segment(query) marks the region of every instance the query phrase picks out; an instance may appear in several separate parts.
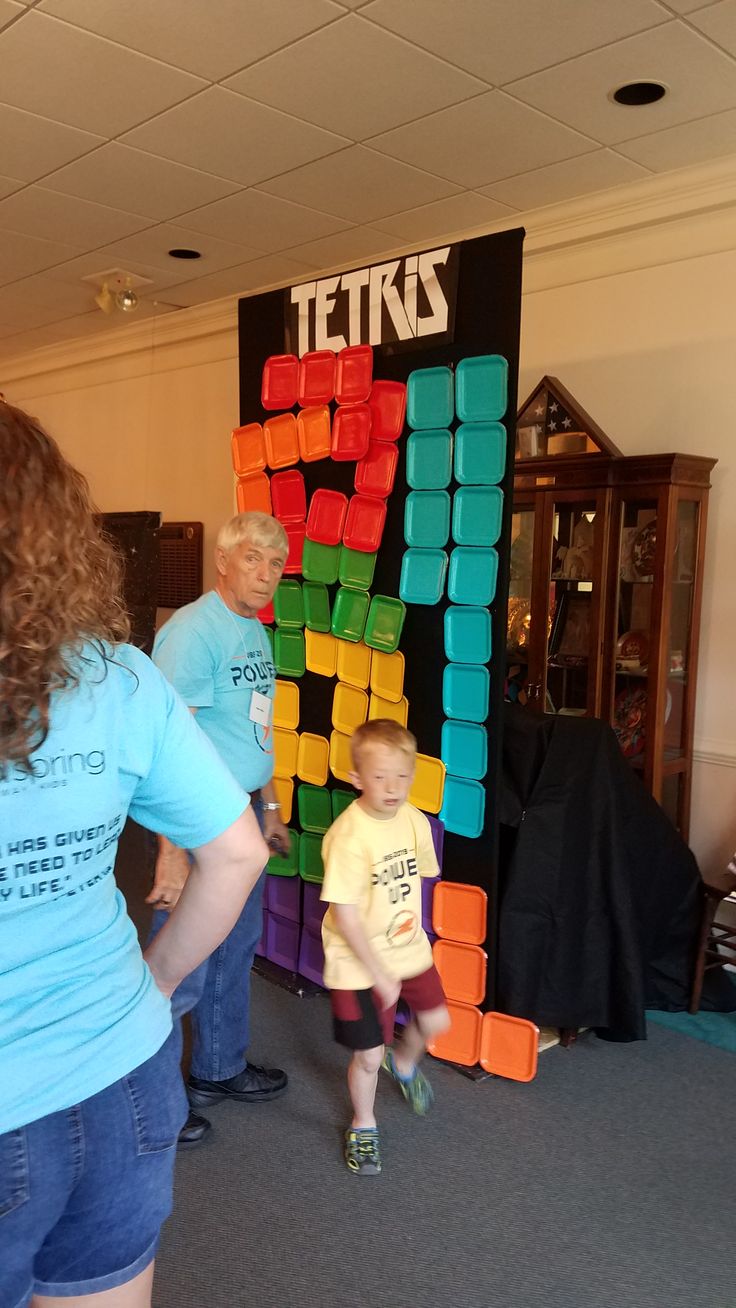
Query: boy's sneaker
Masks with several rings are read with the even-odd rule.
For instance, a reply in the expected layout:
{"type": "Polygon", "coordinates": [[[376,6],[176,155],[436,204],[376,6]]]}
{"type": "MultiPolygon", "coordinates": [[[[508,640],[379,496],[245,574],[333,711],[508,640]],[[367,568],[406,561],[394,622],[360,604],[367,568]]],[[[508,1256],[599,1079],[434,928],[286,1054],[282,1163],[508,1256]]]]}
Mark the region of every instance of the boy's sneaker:
{"type": "Polygon", "coordinates": [[[376,1129],[359,1129],[349,1128],[345,1134],[345,1145],[344,1154],[346,1165],[352,1173],[364,1175],[374,1175],[381,1172],[381,1164],[378,1133],[376,1129]]]}
{"type": "Polygon", "coordinates": [[[434,1096],[431,1085],[416,1066],[411,1077],[407,1079],[401,1076],[396,1067],[392,1050],[387,1048],[382,1061],[382,1065],[396,1082],[400,1088],[404,1097],[410,1105],[415,1113],[419,1115],[425,1115],[433,1103],[434,1096]]]}

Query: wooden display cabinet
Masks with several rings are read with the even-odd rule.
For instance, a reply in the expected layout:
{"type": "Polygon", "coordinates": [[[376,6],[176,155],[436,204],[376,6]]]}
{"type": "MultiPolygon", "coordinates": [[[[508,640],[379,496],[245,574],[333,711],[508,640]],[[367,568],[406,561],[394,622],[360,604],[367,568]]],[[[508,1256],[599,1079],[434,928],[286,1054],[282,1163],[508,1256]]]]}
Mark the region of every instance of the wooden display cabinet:
{"type": "Polygon", "coordinates": [[[624,754],[686,839],[688,834],[696,683],[707,503],[713,459],[675,454],[624,457],[557,380],[546,376],[519,411],[511,551],[507,651],[509,694],[537,711],[601,717],[613,726],[624,754]]]}

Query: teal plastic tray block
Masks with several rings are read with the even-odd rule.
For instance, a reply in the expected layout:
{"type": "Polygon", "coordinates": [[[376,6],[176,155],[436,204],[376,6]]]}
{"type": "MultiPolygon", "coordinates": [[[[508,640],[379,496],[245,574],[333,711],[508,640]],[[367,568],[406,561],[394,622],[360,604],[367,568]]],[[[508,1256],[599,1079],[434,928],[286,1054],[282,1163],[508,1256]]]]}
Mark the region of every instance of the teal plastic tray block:
{"type": "Polygon", "coordinates": [[[305,784],[299,784],[297,791],[297,802],[299,822],[304,831],[323,833],[327,831],[332,822],[332,808],[329,790],[325,787],[321,787],[305,784]]]}
{"type": "Polygon", "coordinates": [[[419,490],[443,489],[449,485],[452,473],[453,439],[451,432],[446,429],[432,429],[410,433],[406,443],[406,475],[408,484],[412,489],[419,490]]]}
{"type": "Polygon", "coordinates": [[[488,765],[488,748],[486,728],[478,723],[451,719],[443,723],[441,738],[441,758],[448,772],[464,778],[480,781],[485,777],[488,765]]]}
{"type": "Polygon", "coordinates": [[[305,620],[306,627],[315,632],[328,633],[331,628],[330,602],[329,593],[325,584],[321,582],[306,581],[303,585],[303,597],[305,620]]]}
{"type": "Polygon", "coordinates": [[[321,582],[328,585],[332,584],[337,581],[339,562],[340,546],[325,545],[305,538],[303,547],[302,566],[302,574],[306,580],[321,582]]]}
{"type": "Polygon", "coordinates": [[[455,433],[454,454],[454,470],[456,480],[461,484],[485,485],[499,483],[502,479],[505,471],[507,436],[504,426],[499,422],[460,423],[455,433]]]}
{"type": "Polygon", "coordinates": [[[354,642],[360,641],[363,636],[371,598],[366,591],[342,586],[337,591],[333,604],[331,624],[332,633],[339,638],[354,642]]]}
{"type": "Polygon", "coordinates": [[[342,545],[340,551],[338,578],[341,585],[348,586],[356,589],[369,590],[373,579],[377,554],[358,551],[342,545]]]}
{"type": "Polygon", "coordinates": [[[414,370],[409,376],[407,386],[407,424],[414,429],[448,428],[454,418],[454,380],[452,370],[446,366],[414,370]]]}
{"type": "Polygon", "coordinates": [[[381,595],[373,595],[366,622],[364,638],[367,645],[386,653],[392,653],[398,648],[406,612],[405,604],[399,599],[381,595]]]}
{"type": "Polygon", "coordinates": [[[478,838],[482,834],[485,820],[485,789],[479,782],[446,774],[443,795],[443,802],[439,816],[447,831],[472,839],[478,838]]]}
{"type": "Polygon", "coordinates": [[[304,608],[301,584],[297,581],[289,579],[283,579],[277,585],[273,600],[275,620],[278,628],[295,629],[301,629],[304,625],[304,608]]]}
{"type": "Polygon", "coordinates": [[[494,548],[485,549],[472,547],[457,546],[451,553],[449,570],[448,591],[449,598],[453,603],[471,605],[486,606],[491,603],[495,595],[498,570],[498,556],[494,548]]]}
{"type": "Polygon", "coordinates": [[[333,820],[337,818],[357,797],[355,792],[338,788],[331,791],[331,796],[333,820]]]}
{"type": "Polygon", "coordinates": [[[443,677],[442,702],[446,717],[459,719],[470,722],[484,723],[488,715],[490,679],[488,669],[483,665],[451,663],[445,666],[443,677]]]}
{"type": "Polygon", "coordinates": [[[452,532],[454,541],[459,545],[476,546],[494,546],[500,536],[503,510],[503,493],[499,487],[495,486],[461,486],[456,492],[453,498],[452,521],[452,532]]]}
{"type": "Polygon", "coordinates": [[[461,422],[496,421],[504,416],[507,406],[508,366],[506,359],[499,355],[485,355],[465,358],[457,364],[455,379],[455,398],[457,415],[461,422]]]}
{"type": "Polygon", "coordinates": [[[453,604],[446,609],[444,617],[444,645],[446,657],[453,662],[487,664],[491,657],[491,618],[488,609],[480,607],[453,604]]]}
{"type": "Polygon", "coordinates": [[[450,527],[450,516],[451,502],[449,494],[443,490],[410,491],[405,502],[404,527],[404,535],[407,545],[422,548],[443,548],[448,542],[450,527]]]}
{"type": "Polygon", "coordinates": [[[274,646],[274,661],[278,675],[290,678],[304,675],[306,668],[305,640],[303,631],[296,631],[279,628],[275,631],[274,646]]]}
{"type": "Polygon", "coordinates": [[[283,855],[274,851],[268,862],[267,869],[269,874],[287,877],[292,877],[298,875],[299,833],[293,830],[289,830],[290,845],[288,855],[283,855]]]}
{"type": "Polygon", "coordinates": [[[444,590],[448,562],[445,550],[408,548],[403,555],[399,589],[401,599],[407,603],[423,605],[436,605],[441,600],[444,590]]]}

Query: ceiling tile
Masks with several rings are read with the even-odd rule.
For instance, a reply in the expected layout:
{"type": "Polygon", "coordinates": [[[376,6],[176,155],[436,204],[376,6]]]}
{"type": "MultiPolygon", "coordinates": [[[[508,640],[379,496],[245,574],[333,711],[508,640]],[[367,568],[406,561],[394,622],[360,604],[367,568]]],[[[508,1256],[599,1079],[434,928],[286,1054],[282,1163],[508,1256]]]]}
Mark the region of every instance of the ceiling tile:
{"type": "Polygon", "coordinates": [[[507,176],[589,151],[592,147],[591,140],[517,102],[500,91],[492,91],[467,103],[446,109],[417,122],[376,137],[370,143],[372,148],[442,175],[470,189],[480,187],[507,176]]]}
{"type": "MultiPolygon", "coordinates": [[[[197,270],[201,275],[240,264],[260,255],[262,251],[243,245],[229,243],[210,236],[199,235],[194,242],[192,232],[171,224],[161,224],[119,241],[107,245],[106,250],[118,260],[134,259],[168,271],[178,263],[167,254],[171,248],[197,248],[203,256],[196,262],[197,270]]],[[[181,260],[177,267],[191,270],[192,264],[181,260]]],[[[180,273],[180,280],[184,279],[180,273]]]]}
{"type": "Polygon", "coordinates": [[[736,141],[736,108],[720,114],[700,119],[619,144],[616,149],[622,154],[657,172],[663,172],[700,163],[717,157],[733,153],[736,141]]]}
{"type": "Polygon", "coordinates": [[[116,142],[111,143],[43,179],[44,187],[162,221],[230,194],[236,188],[236,184],[129,147],[116,142]]]}
{"type": "Polygon", "coordinates": [[[369,2],[369,0],[337,0],[337,2],[345,9],[354,11],[365,7],[369,2]]]}
{"type": "Polygon", "coordinates": [[[237,242],[244,239],[266,252],[273,252],[307,240],[321,238],[342,229],[348,224],[343,220],[256,190],[247,190],[180,216],[178,222],[181,227],[215,235],[237,242]]]}
{"type": "Polygon", "coordinates": [[[113,136],[191,95],[206,84],[202,80],[70,26],[34,10],[0,34],[1,91],[3,101],[74,126],[92,128],[105,136],[113,136]]]}
{"type": "Polygon", "coordinates": [[[720,0],[722,1],[692,15],[690,22],[730,54],[736,56],[736,0],[720,0]]]}
{"type": "Polygon", "coordinates": [[[303,281],[311,271],[306,265],[284,255],[270,255],[244,265],[210,275],[202,279],[181,284],[166,292],[167,301],[184,307],[202,303],[232,295],[241,295],[262,290],[280,282],[303,281]]]}
{"type": "Polygon", "coordinates": [[[503,180],[483,189],[483,194],[511,205],[520,210],[530,210],[583,194],[607,189],[646,176],[646,170],[609,150],[603,149],[503,180]]]}
{"type": "Polygon", "coordinates": [[[246,187],[337,150],[349,142],[342,137],[291,117],[220,87],[214,87],[188,102],[170,110],[124,136],[125,143],[238,182],[246,187]]]}
{"type": "Polygon", "coordinates": [[[584,4],[571,5],[569,0],[524,0],[522,17],[518,0],[455,0],[451,6],[444,0],[375,0],[361,14],[493,84],[501,84],[666,21],[670,15],[654,0],[585,0],[584,4]]]}
{"type": "Polygon", "coordinates": [[[319,270],[326,269],[363,260],[369,261],[380,255],[390,253],[403,243],[394,236],[368,227],[356,227],[327,238],[302,244],[290,250],[289,254],[319,270]]]}
{"type": "Polygon", "coordinates": [[[18,180],[13,179],[0,176],[0,197],[4,197],[11,194],[23,187],[24,183],[18,180]]]}
{"type": "Polygon", "coordinates": [[[678,14],[687,15],[694,11],[701,9],[713,3],[713,0],[666,0],[668,8],[677,12],[678,14]]]}
{"type": "Polygon", "coordinates": [[[103,137],[67,126],[4,104],[0,104],[0,172],[22,179],[27,182],[34,181],[71,160],[79,157],[103,143],[103,137]]]}
{"type": "Polygon", "coordinates": [[[74,258],[66,260],[47,269],[44,274],[45,279],[75,285],[90,277],[98,277],[101,283],[103,274],[116,270],[134,274],[148,280],[152,285],[145,288],[145,295],[154,294],[155,290],[179,283],[182,278],[182,268],[193,266],[167,257],[168,268],[154,266],[128,255],[124,259],[117,247],[103,246],[74,258]]]}
{"type": "Polygon", "coordinates": [[[460,189],[452,183],[401,163],[361,146],[355,147],[295,170],[263,185],[260,189],[339,216],[355,223],[369,223],[388,213],[402,210],[433,201],[455,192],[460,189]]]}
{"type": "Polygon", "coordinates": [[[228,87],[328,129],[336,124],[356,141],[484,91],[485,84],[355,15],[349,15],[228,80],[228,87]]]}
{"type": "Polygon", "coordinates": [[[713,48],[709,42],[677,20],[657,29],[616,43],[603,49],[569,61],[563,67],[536,74],[506,87],[510,93],[608,145],[736,106],[736,65],[728,56],[713,48]],[[608,97],[621,84],[641,80],[657,80],[668,86],[668,94],[658,102],[640,107],[621,106],[608,97]]]}
{"type": "Polygon", "coordinates": [[[450,233],[454,233],[492,223],[512,212],[509,206],[468,191],[379,220],[378,227],[408,243],[437,238],[443,239],[450,233]]]}
{"type": "Polygon", "coordinates": [[[44,269],[80,253],[80,246],[75,247],[56,242],[38,240],[31,237],[15,233],[6,233],[0,243],[0,285],[4,285],[44,269]]]}
{"type": "Polygon", "coordinates": [[[209,16],[205,15],[200,5],[173,0],[124,0],[41,0],[40,9],[85,29],[213,81],[217,81],[331,21],[342,14],[340,7],[329,0],[280,0],[276,3],[263,4],[263,0],[219,0],[209,16]]]}
{"type": "Polygon", "coordinates": [[[14,19],[18,18],[18,16],[24,13],[24,8],[13,0],[0,0],[0,31],[4,28],[14,19]]]}
{"type": "Polygon", "coordinates": [[[91,336],[120,331],[144,319],[164,316],[176,311],[176,306],[154,305],[141,301],[138,310],[127,319],[122,314],[105,315],[96,308],[89,312],[30,331],[23,332],[3,341],[0,356],[6,360],[34,349],[91,336]]]}
{"type": "Polygon", "coordinates": [[[39,274],[0,288],[0,325],[16,323],[16,330],[38,326],[89,311],[93,306],[94,289],[90,287],[63,285],[39,274]]]}
{"type": "Polygon", "coordinates": [[[61,240],[80,247],[98,246],[118,240],[148,225],[147,219],[74,197],[47,190],[40,186],[31,186],[0,202],[0,230],[19,232],[47,240],[61,240]]]}

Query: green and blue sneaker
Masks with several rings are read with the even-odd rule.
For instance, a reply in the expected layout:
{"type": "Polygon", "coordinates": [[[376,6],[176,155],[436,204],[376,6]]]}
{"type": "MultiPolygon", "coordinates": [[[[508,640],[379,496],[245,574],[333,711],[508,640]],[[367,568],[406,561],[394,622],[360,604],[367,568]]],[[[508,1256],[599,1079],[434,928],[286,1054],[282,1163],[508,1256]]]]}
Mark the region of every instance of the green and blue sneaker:
{"type": "Polygon", "coordinates": [[[425,1115],[431,1106],[434,1098],[432,1088],[424,1075],[415,1067],[411,1076],[406,1078],[401,1075],[396,1066],[392,1049],[387,1048],[382,1061],[382,1065],[396,1082],[400,1088],[403,1095],[416,1114],[425,1115]]]}
{"type": "Polygon", "coordinates": [[[381,1173],[381,1164],[378,1132],[376,1128],[349,1128],[345,1134],[345,1143],[344,1154],[346,1165],[351,1172],[362,1175],[373,1175],[381,1173]]]}

